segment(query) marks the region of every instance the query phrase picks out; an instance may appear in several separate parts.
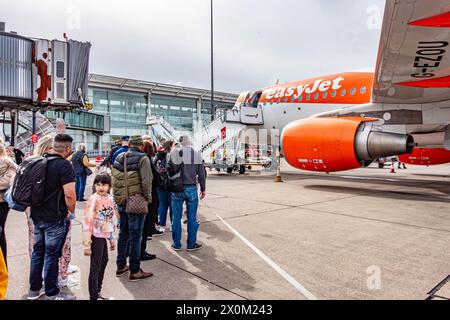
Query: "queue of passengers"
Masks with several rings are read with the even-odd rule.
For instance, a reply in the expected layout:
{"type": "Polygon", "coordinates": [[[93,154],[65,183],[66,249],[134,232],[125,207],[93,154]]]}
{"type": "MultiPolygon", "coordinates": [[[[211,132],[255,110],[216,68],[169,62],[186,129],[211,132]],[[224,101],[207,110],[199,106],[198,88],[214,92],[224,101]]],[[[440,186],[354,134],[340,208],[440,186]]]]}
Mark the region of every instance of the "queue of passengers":
{"type": "Polygon", "coordinates": [[[111,149],[108,155],[99,166],[90,162],[84,143],[78,146],[76,152],[72,151],[73,138],[66,134],[42,137],[34,148],[34,154],[26,159],[18,166],[6,151],[3,141],[0,141],[0,300],[5,297],[8,282],[7,249],[5,226],[10,208],[26,213],[29,235],[30,270],[28,300],[35,300],[44,295],[49,300],[75,300],[76,296],[61,292],[59,288],[77,285],[77,281],[68,278],[68,274],[78,272],[79,268],[70,264],[71,256],[71,226],[76,212],[76,202],[80,202],[83,210],[82,222],[84,255],[90,257],[90,263],[88,284],[90,300],[108,300],[113,298],[102,295],[102,286],[108,259],[108,250],[116,250],[116,277],[128,275],[130,282],[150,278],[154,274],[141,269],[141,261],[152,260],[157,256],[147,252],[147,242],[151,237],[168,232],[167,219],[168,212],[171,220],[172,250],[177,251],[182,249],[182,231],[181,222],[184,203],[187,210],[187,251],[195,251],[203,247],[197,240],[198,223],[197,216],[198,201],[205,197],[206,173],[200,154],[192,148],[190,136],[181,136],[179,143],[162,139],[158,147],[149,136],[122,137],[111,149]],[[23,200],[33,188],[42,188],[42,201],[23,207],[23,200]],[[92,194],[88,199],[84,198],[86,182],[94,167],[96,172],[93,182],[92,194]],[[42,184],[37,187],[29,185],[40,171],[42,184]],[[18,185],[27,186],[20,191],[18,185]],[[34,176],[29,173],[32,165],[34,176]],[[43,170],[39,171],[39,166],[45,166],[43,170]]]}

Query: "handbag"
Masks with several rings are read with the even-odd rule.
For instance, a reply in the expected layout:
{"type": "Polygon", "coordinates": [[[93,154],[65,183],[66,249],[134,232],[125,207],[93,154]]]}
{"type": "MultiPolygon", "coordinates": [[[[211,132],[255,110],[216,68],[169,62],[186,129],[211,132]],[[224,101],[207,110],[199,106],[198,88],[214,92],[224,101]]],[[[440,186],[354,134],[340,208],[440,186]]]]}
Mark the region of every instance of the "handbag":
{"type": "Polygon", "coordinates": [[[132,214],[141,215],[147,214],[148,210],[148,202],[146,198],[140,194],[135,194],[131,196],[129,196],[128,191],[128,180],[127,161],[127,157],[128,153],[127,151],[124,155],[124,170],[125,184],[126,202],[126,206],[125,210],[128,214],[132,214]]]}
{"type": "Polygon", "coordinates": [[[86,167],[85,170],[86,174],[89,176],[93,174],[93,172],[90,168],[86,167]]]}

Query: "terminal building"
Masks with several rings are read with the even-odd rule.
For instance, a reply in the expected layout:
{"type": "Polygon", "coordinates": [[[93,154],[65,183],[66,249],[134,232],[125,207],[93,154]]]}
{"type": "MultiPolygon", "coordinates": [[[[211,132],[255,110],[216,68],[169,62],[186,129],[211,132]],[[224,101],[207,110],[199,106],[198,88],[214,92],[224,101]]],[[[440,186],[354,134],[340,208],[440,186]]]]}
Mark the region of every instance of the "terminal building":
{"type": "MultiPolygon", "coordinates": [[[[211,121],[213,114],[211,107],[211,90],[187,87],[94,74],[89,74],[88,98],[94,107],[91,111],[69,112],[46,111],[45,116],[53,123],[59,118],[64,119],[67,133],[74,137],[74,144],[85,143],[90,154],[105,154],[110,148],[114,141],[124,135],[136,135],[151,134],[149,119],[153,116],[161,117],[180,133],[192,133],[195,128],[200,128],[207,124],[211,121]]],[[[214,91],[214,107],[218,109],[231,109],[237,98],[237,94],[214,91]]]]}
{"type": "Polygon", "coordinates": [[[238,96],[232,93],[214,92],[214,100],[211,104],[211,94],[209,90],[88,73],[90,44],[69,39],[61,40],[36,39],[21,36],[14,32],[5,32],[5,24],[0,21],[0,116],[2,116],[0,136],[6,141],[27,152],[31,151],[33,145],[39,136],[53,132],[66,132],[74,137],[74,144],[85,143],[90,154],[103,154],[109,150],[114,141],[124,135],[132,136],[155,133],[155,118],[173,133],[191,133],[203,127],[215,116],[213,110],[232,108],[238,96]],[[89,107],[85,104],[86,100],[90,103],[89,107]]]}

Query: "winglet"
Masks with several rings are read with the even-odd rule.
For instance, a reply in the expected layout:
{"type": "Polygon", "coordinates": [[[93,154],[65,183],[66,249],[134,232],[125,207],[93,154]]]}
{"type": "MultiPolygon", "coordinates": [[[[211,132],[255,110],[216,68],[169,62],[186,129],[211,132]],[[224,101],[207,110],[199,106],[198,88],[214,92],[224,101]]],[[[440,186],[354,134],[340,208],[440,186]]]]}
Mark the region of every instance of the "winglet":
{"type": "Polygon", "coordinates": [[[435,78],[431,79],[428,79],[416,81],[408,81],[396,83],[396,85],[406,86],[413,87],[434,88],[450,88],[450,76],[446,76],[444,77],[435,78]]]}
{"type": "Polygon", "coordinates": [[[416,26],[429,27],[444,27],[446,28],[450,27],[450,12],[445,13],[427,18],[417,20],[409,22],[408,25],[416,26]]]}

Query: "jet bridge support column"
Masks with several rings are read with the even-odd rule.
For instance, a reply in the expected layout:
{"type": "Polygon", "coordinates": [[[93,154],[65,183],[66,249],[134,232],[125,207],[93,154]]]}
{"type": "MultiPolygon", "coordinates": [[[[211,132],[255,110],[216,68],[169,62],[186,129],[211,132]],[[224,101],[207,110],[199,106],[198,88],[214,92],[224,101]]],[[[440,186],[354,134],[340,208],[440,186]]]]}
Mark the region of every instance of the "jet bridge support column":
{"type": "Polygon", "coordinates": [[[17,132],[18,134],[19,124],[19,114],[17,110],[12,110],[10,111],[11,127],[10,145],[15,147],[16,138],[17,132]]]}

